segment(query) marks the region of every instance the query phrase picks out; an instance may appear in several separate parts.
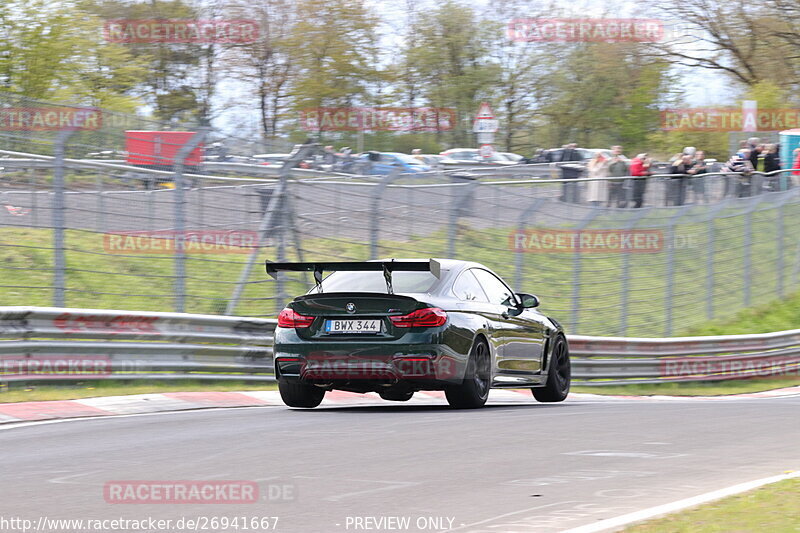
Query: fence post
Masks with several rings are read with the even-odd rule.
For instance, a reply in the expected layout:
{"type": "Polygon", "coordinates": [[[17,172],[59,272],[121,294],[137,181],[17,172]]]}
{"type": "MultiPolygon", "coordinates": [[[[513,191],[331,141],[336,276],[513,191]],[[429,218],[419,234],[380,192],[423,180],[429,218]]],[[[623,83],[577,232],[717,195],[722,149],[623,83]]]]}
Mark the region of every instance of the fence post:
{"type": "MultiPolygon", "coordinates": [[[[580,302],[580,280],[582,265],[582,252],[579,245],[573,253],[573,272],[571,322],[571,334],[577,334],[578,330],[580,302]]],[[[600,208],[595,208],[590,210],[587,216],[580,222],[576,228],[578,232],[578,243],[580,243],[580,234],[598,215],[603,210],[600,208]]]]}
{"type": "Polygon", "coordinates": [[[106,215],[105,211],[104,192],[103,176],[98,173],[96,177],[98,199],[97,197],[97,221],[98,231],[104,233],[106,230],[105,215],[106,215]]]}
{"type": "Polygon", "coordinates": [[[52,214],[54,261],[54,284],[53,307],[65,307],[66,274],[65,247],[65,212],[66,208],[64,195],[65,185],[64,181],[65,173],[64,159],[65,155],[66,143],[75,130],[60,130],[57,136],[54,147],[53,207],[52,214]]]}
{"type": "Polygon", "coordinates": [[[382,197],[386,188],[401,175],[399,170],[393,170],[380,181],[373,194],[371,201],[370,239],[370,246],[369,259],[378,259],[380,224],[380,209],[382,197]]]}
{"type": "MultiPolygon", "coordinates": [[[[751,293],[750,286],[752,277],[751,266],[752,232],[752,210],[749,206],[745,214],[744,241],[743,274],[743,303],[744,307],[749,307],[751,302],[751,293]]],[[[749,200],[753,205],[758,197],[752,197],[749,200]]]]}
{"type": "Polygon", "coordinates": [[[451,259],[455,257],[455,242],[457,238],[457,229],[458,222],[463,213],[470,210],[470,198],[474,193],[475,189],[480,182],[475,177],[468,174],[452,174],[451,178],[454,183],[455,190],[451,196],[451,203],[449,217],[448,233],[447,252],[446,257],[451,259]],[[467,182],[462,185],[455,185],[461,182],[467,182]]]}
{"type": "MultiPolygon", "coordinates": [[[[524,251],[519,249],[518,248],[515,241],[515,288],[517,292],[523,292],[524,274],[524,251]]],[[[517,224],[517,230],[518,234],[524,231],[526,222],[530,215],[536,212],[543,201],[543,198],[536,198],[519,216],[517,224]]]]}
{"type": "MultiPolygon", "coordinates": [[[[623,253],[622,278],[621,276],[622,286],[620,308],[620,327],[619,336],[626,336],[627,327],[630,275],[630,259],[631,251],[626,249],[623,253]]],[[[651,207],[644,207],[639,209],[637,214],[633,216],[626,228],[626,232],[634,229],[639,220],[645,216],[650,211],[651,207]]]]}
{"type": "Polygon", "coordinates": [[[194,149],[201,144],[210,129],[203,126],[189,140],[186,144],[181,147],[176,155],[174,167],[175,198],[174,209],[175,241],[174,282],[175,306],[175,312],[184,312],[186,291],[185,284],[186,280],[185,265],[185,226],[186,222],[184,180],[183,176],[185,160],[194,149]]]}
{"type": "Polygon", "coordinates": [[[32,169],[28,170],[29,181],[29,185],[31,193],[31,203],[32,225],[34,227],[39,227],[38,214],[38,203],[36,187],[35,176],[36,170],[32,169]]]}
{"type": "MultiPolygon", "coordinates": [[[[290,157],[280,169],[278,187],[270,197],[264,210],[258,231],[258,242],[251,252],[226,307],[225,315],[233,315],[259,253],[264,244],[267,231],[279,227],[282,234],[284,226],[276,224],[276,220],[283,224],[279,217],[278,213],[282,212],[284,203],[284,197],[287,193],[288,182],[292,168],[315,151],[318,145],[314,144],[305,144],[292,153],[290,157]]],[[[282,283],[276,283],[276,297],[284,289],[282,283]]],[[[283,304],[281,298],[275,298],[279,305],[283,304]]],[[[279,248],[279,255],[284,252],[279,248]]]]}
{"type": "Polygon", "coordinates": [[[711,210],[708,214],[708,240],[706,248],[706,315],[708,320],[714,319],[714,299],[715,273],[714,262],[716,243],[716,229],[715,225],[716,215],[721,209],[727,206],[731,199],[723,196],[718,205],[711,210]]]}
{"type": "Polygon", "coordinates": [[[675,215],[669,221],[665,240],[665,244],[667,248],[666,267],[666,292],[664,306],[665,318],[664,337],[669,337],[672,333],[673,290],[674,274],[674,256],[675,226],[676,222],[688,208],[688,204],[680,207],[675,215]]]}
{"type": "Polygon", "coordinates": [[[776,216],[777,218],[776,241],[777,263],[776,291],[778,298],[783,298],[784,294],[784,286],[783,281],[784,271],[784,251],[783,247],[784,239],[784,212],[783,208],[785,200],[782,199],[777,208],[776,216]]]}

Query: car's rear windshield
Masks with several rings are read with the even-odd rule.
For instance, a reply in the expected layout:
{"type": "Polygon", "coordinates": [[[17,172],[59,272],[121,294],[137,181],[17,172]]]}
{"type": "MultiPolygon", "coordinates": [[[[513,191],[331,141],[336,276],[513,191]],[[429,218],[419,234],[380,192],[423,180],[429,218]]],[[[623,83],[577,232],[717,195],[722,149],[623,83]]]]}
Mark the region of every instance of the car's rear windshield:
{"type": "MultiPolygon", "coordinates": [[[[322,281],[322,292],[363,292],[386,293],[387,289],[383,272],[354,272],[340,271],[331,274],[322,281]]],[[[392,277],[393,292],[398,293],[428,293],[438,279],[430,271],[420,272],[413,272],[393,272],[392,277]]]]}

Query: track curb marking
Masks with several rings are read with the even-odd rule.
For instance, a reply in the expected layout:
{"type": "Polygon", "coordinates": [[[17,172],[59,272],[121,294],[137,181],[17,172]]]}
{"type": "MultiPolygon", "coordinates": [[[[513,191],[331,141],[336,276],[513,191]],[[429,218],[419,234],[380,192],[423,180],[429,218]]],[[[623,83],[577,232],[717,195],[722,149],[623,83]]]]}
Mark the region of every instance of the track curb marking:
{"type": "MultiPolygon", "coordinates": [[[[278,406],[283,406],[278,391],[272,391],[209,392],[179,392],[99,397],[70,400],[0,403],[0,424],[87,417],[95,417],[215,408],[278,406]]],[[[800,396],[800,386],[761,392],[722,396],[620,396],[574,393],[570,395],[570,400],[610,403],[625,401],[658,402],[726,401],[748,399],[786,398],[800,396]]],[[[337,391],[326,394],[321,407],[371,405],[386,403],[375,393],[359,394],[337,391]]],[[[512,403],[536,403],[528,389],[492,389],[489,402],[512,403]]],[[[420,391],[409,401],[403,404],[420,405],[444,404],[445,400],[440,391],[420,391]]]]}
{"type": "Polygon", "coordinates": [[[608,519],[562,531],[562,533],[600,533],[606,531],[615,531],[622,527],[659,517],[742,493],[750,491],[763,486],[794,478],[800,477],[800,470],[788,473],[755,480],[738,484],[699,495],[608,519]]]}

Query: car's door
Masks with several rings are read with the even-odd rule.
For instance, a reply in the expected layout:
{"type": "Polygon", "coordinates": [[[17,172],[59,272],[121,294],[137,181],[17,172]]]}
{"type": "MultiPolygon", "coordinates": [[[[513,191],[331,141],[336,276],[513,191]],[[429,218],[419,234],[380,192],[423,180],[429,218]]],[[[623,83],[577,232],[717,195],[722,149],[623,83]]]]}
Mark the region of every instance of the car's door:
{"type": "Polygon", "coordinates": [[[503,347],[499,354],[497,365],[500,372],[505,374],[514,375],[521,373],[538,373],[541,369],[544,340],[544,324],[537,312],[525,309],[521,314],[516,306],[517,299],[512,290],[498,277],[487,270],[476,268],[472,270],[491,303],[497,307],[500,316],[499,327],[501,334],[503,347]]]}
{"type": "Polygon", "coordinates": [[[477,315],[483,318],[486,322],[490,341],[499,362],[505,341],[503,327],[502,308],[490,302],[478,280],[470,268],[460,273],[453,285],[453,291],[460,302],[458,306],[462,311],[477,315]]]}

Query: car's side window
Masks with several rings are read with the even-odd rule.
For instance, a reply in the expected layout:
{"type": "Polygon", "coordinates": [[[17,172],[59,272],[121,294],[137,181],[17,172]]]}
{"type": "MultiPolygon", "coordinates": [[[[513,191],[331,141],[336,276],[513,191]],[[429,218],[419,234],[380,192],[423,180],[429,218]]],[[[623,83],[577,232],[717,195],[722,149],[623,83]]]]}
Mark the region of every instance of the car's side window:
{"type": "Polygon", "coordinates": [[[472,269],[471,272],[473,272],[483,288],[491,303],[502,305],[513,306],[515,301],[513,293],[501,280],[491,273],[485,270],[479,269],[472,269]]]}
{"type": "Polygon", "coordinates": [[[481,286],[478,281],[472,273],[474,270],[467,270],[460,275],[453,286],[453,291],[460,300],[470,301],[489,302],[481,286]]]}

